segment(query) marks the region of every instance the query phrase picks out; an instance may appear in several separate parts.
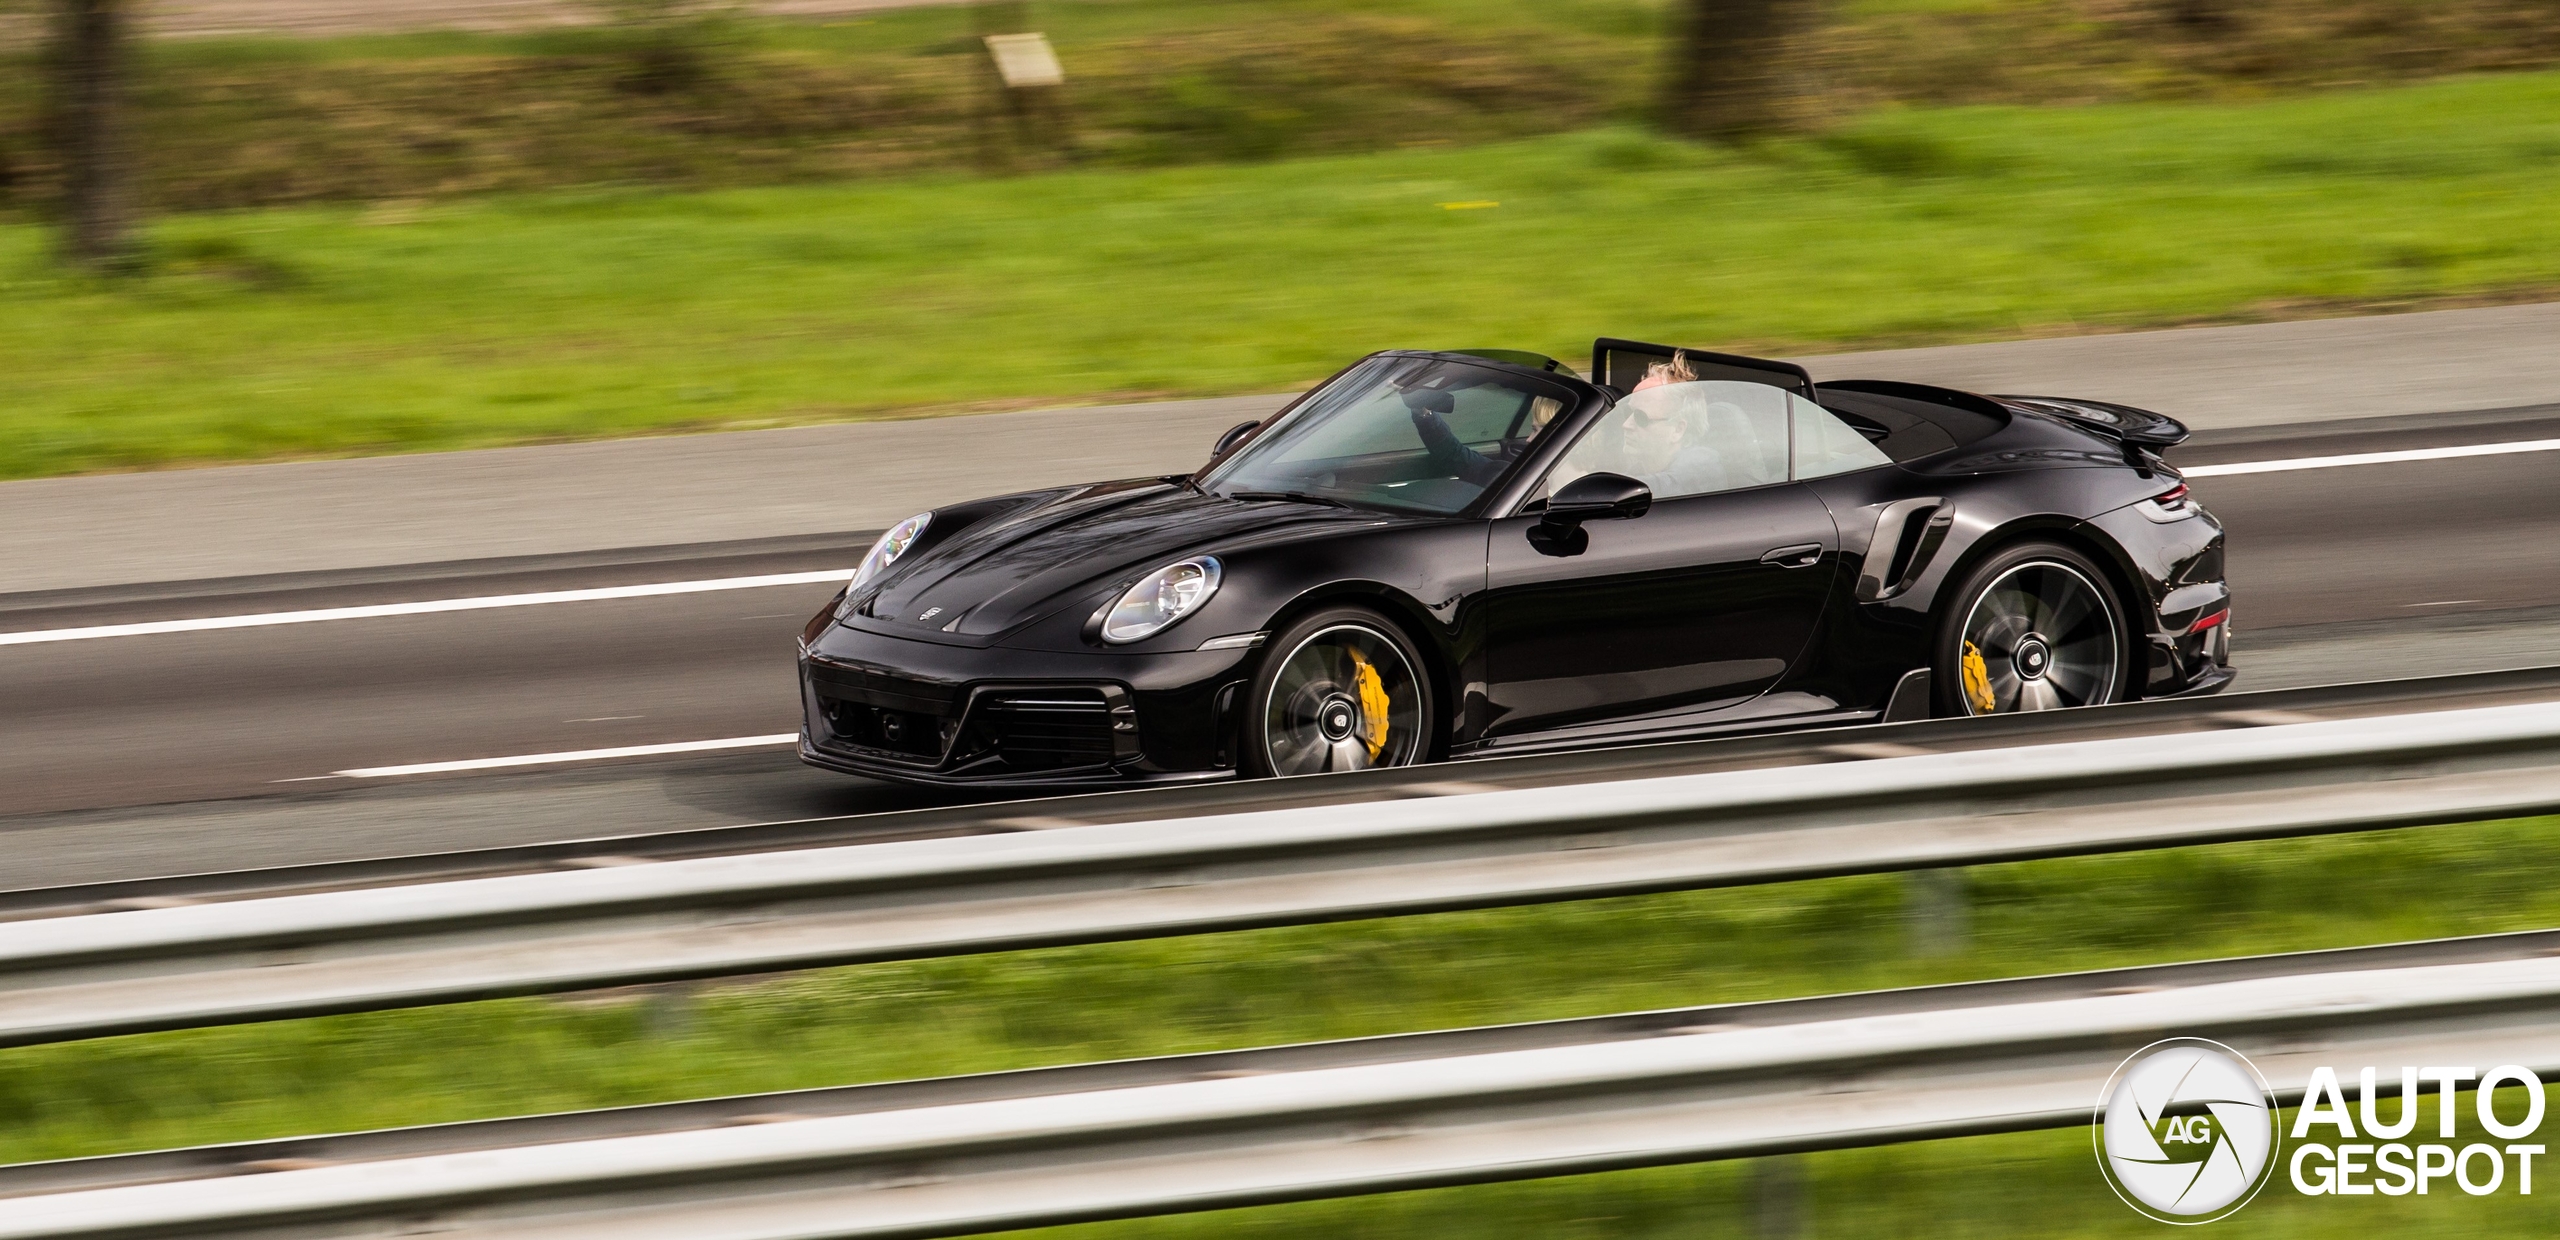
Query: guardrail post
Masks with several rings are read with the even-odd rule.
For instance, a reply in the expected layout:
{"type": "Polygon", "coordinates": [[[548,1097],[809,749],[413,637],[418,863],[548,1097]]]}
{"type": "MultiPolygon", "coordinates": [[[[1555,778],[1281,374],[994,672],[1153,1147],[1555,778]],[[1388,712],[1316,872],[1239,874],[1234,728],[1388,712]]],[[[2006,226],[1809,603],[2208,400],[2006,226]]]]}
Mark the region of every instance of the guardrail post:
{"type": "Polygon", "coordinates": [[[1757,1240],[1804,1240],[1812,1235],[1805,1160],[1801,1154],[1758,1158],[1752,1163],[1753,1234],[1757,1240]]]}
{"type": "Polygon", "coordinates": [[[697,1011],[697,994],[701,987],[700,982],[671,982],[650,987],[643,1001],[641,1017],[643,1027],[650,1036],[663,1039],[682,1038],[695,1030],[697,1011]]]}
{"type": "Polygon", "coordinates": [[[1911,871],[1905,879],[1905,911],[1912,954],[1924,957],[1943,957],[1957,954],[1965,949],[1969,935],[1969,905],[1964,870],[1958,867],[1911,871]]]}

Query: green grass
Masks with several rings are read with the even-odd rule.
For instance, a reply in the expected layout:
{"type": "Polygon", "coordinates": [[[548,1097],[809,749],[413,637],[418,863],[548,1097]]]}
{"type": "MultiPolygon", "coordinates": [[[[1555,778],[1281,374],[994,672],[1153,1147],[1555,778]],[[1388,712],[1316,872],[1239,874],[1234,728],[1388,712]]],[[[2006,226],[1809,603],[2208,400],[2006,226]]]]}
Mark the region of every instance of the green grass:
{"type": "MultiPolygon", "coordinates": [[[[432,32],[348,37],[167,39],[147,43],[133,84],[132,133],[140,205],[157,213],[351,201],[442,200],[602,183],[697,189],[882,178],[981,169],[987,100],[981,22],[1014,20],[950,5],[831,20],[723,19],[656,27],[614,24],[505,33],[432,32]]],[[[1642,121],[1658,103],[1672,0],[1057,0],[1025,6],[1021,23],[1047,32],[1067,65],[1074,143],[1008,155],[1023,167],[1159,166],[1378,151],[1418,139],[1464,145],[1642,121]]],[[[1877,104],[2053,104],[2153,99],[2230,99],[2560,65],[2560,10],[2534,0],[2210,0],[2225,16],[2199,25],[2174,19],[2202,0],[1859,0],[1830,7],[1788,48],[1789,116],[1819,130],[1877,104]]],[[[61,192],[27,14],[13,24],[0,0],[0,219],[38,219],[61,192]]]]}
{"type": "MultiPolygon", "coordinates": [[[[985,51],[971,9],[939,6],[834,22],[724,20],[659,28],[612,25],[503,34],[444,32],[346,38],[166,40],[150,45],[132,108],[138,194],[147,209],[166,213],[335,201],[438,200],[599,184],[701,189],[979,171],[989,163],[985,51]]],[[[1076,0],[1031,9],[1069,69],[1073,143],[1042,142],[1003,155],[1018,167],[1155,166],[1389,149],[1418,134],[1460,144],[1554,133],[1634,114],[1651,81],[1650,9],[1627,0],[1590,0],[1550,14],[1520,0],[1076,0]]],[[[41,75],[31,60],[0,57],[0,215],[29,220],[59,194],[62,172],[42,134],[41,75]]]]}
{"type": "Polygon", "coordinates": [[[289,455],[397,451],[1119,398],[1285,389],[1379,346],[1501,346],[1576,356],[1600,333],[1769,350],[1944,340],[2270,315],[2324,303],[2384,303],[2560,285],[2560,75],[2539,73],[2257,104],[1887,111],[1826,138],[1725,153],[1613,129],[1484,147],[1248,165],[662,195],[604,189],[410,207],[273,209],[167,219],[153,229],[158,273],[123,284],[92,284],[52,274],[38,229],[0,226],[0,349],[9,401],[0,416],[0,477],[289,455]]]}
{"type": "MultiPolygon", "coordinates": [[[[1638,1171],[1016,1233],[1052,1240],[1279,1240],[1412,1240],[1419,1237],[1517,1237],[1523,1240],[1661,1240],[1755,1236],[1754,1166],[1728,1163],[1638,1171]]],[[[2100,1181],[2085,1128],[1805,1156],[1801,1163],[1811,1236],[1869,1238],[1921,1237],[2156,1240],[2171,1233],[2112,1198],[2100,1181]]],[[[2362,1240],[2372,1236],[2481,1237],[2548,1235],[2560,1224],[2560,1206],[2537,1173],[2534,1196],[2518,1196],[2511,1181],[2494,1198],[2470,1198],[2439,1184],[2428,1197],[2306,1198],[2296,1193],[2277,1179],[2237,1214],[2212,1225],[2215,1237],[2362,1240]]]]}
{"type": "MultiPolygon", "coordinates": [[[[1969,872],[1973,934],[1963,953],[1922,960],[1906,947],[1903,880],[1885,876],[840,969],[698,992],[513,1001],[150,1035],[0,1052],[0,1162],[1110,1058],[2560,925],[2560,822],[2549,819],[1988,867],[1969,872]]],[[[1825,1234],[2129,1235],[2150,1225],[2114,1203],[2089,1165],[2085,1134],[2060,1132],[1827,1155],[1812,1160],[1825,1234]]],[[[1716,1233],[1740,1207],[1739,1170],[1709,1166],[1285,1208],[1128,1226],[1130,1235],[1680,1235],[1716,1233]]],[[[2538,1202],[2457,1198],[2348,1208],[2269,1195],[2226,1230],[2328,1236],[2379,1220],[2454,1235],[2551,1224],[2538,1202]]]]}
{"type": "MultiPolygon", "coordinates": [[[[1027,27],[1044,32],[1063,53],[1097,48],[1110,43],[1215,29],[1266,16],[1301,22],[1348,15],[1420,19],[1515,38],[1591,33],[1631,39],[1649,38],[1661,28],[1665,0],[1034,0],[1023,5],[1027,27]]],[[[152,46],[154,64],[247,66],[380,59],[504,56],[572,56],[614,47],[616,32],[610,24],[503,32],[448,30],[319,37],[232,35],[165,40],[152,46]]],[[[847,16],[720,23],[715,30],[726,41],[776,50],[945,55],[974,39],[978,19],[967,5],[940,5],[847,16]]],[[[1880,11],[1911,6],[1913,0],[1883,0],[1880,11]]]]}

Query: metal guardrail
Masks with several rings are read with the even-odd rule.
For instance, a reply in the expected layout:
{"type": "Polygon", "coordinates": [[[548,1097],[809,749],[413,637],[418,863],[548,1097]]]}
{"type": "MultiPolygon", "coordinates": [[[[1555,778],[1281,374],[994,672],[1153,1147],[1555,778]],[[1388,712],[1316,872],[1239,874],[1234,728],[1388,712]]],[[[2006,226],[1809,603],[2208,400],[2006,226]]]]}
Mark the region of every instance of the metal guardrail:
{"type": "Polygon", "coordinates": [[[2548,1075],[2560,1068],[2560,932],[2540,932],[1429,1034],[0,1168],[0,1240],[404,1234],[711,1240],[948,1235],[1096,1219],[2083,1124],[2108,1073],[2132,1050],[2163,1035],[2210,1035],[2249,1055],[2287,1101],[2298,1099],[2313,1066],[2376,1063],[2519,1064],[2548,1075]]]}
{"type": "Polygon", "coordinates": [[[1876,760],[1817,768],[1738,771],[1375,803],[635,865],[0,924],[0,1044],[835,964],[2239,840],[2516,816],[2560,809],[2560,702],[1876,760]]]}
{"type": "Polygon", "coordinates": [[[1208,815],[1712,772],[2186,732],[2214,732],[2331,719],[2560,700],[2560,667],[2357,683],[2142,702],[2055,713],[1925,721],[1646,744],[1287,780],[1237,782],[1071,795],[884,813],[773,822],[209,873],[173,875],[0,892],[0,921],[598,866],[1208,815]]]}

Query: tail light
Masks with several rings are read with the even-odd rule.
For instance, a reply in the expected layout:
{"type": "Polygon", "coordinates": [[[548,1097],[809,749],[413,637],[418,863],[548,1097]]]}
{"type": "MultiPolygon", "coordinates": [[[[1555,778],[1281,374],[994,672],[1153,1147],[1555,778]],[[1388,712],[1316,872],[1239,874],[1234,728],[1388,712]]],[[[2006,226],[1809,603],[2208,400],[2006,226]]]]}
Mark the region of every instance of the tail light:
{"type": "Polygon", "coordinates": [[[2227,622],[2230,614],[2228,607],[2198,619],[2187,632],[2190,636],[2203,633],[2227,622]]]}
{"type": "Polygon", "coordinates": [[[2181,482],[2166,491],[2134,505],[2137,511],[2154,522],[2165,524],[2180,521],[2196,515],[2197,511],[2191,502],[2188,485],[2181,482]]]}

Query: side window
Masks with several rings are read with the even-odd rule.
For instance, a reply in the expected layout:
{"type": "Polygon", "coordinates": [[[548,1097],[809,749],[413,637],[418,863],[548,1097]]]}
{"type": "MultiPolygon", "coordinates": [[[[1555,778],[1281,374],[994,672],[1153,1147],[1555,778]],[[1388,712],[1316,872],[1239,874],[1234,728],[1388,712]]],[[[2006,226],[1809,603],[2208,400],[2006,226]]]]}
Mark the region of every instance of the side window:
{"type": "Polygon", "coordinates": [[[1812,402],[1790,394],[1786,397],[1793,419],[1794,475],[1798,479],[1814,478],[1888,464],[1892,459],[1880,448],[1836,416],[1812,402]]]}
{"type": "Polygon", "coordinates": [[[1783,390],[1765,384],[1712,380],[1669,384],[1633,394],[1617,404],[1585,432],[1549,475],[1546,494],[1583,475],[1598,472],[1618,473],[1644,481],[1659,501],[1783,482],[1789,477],[1789,397],[1783,390]]]}

